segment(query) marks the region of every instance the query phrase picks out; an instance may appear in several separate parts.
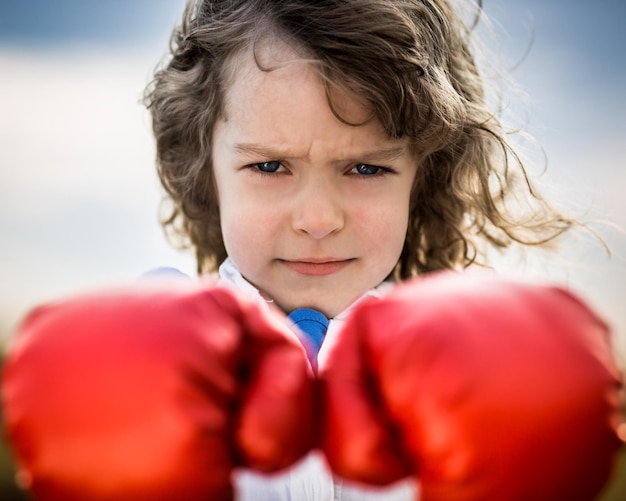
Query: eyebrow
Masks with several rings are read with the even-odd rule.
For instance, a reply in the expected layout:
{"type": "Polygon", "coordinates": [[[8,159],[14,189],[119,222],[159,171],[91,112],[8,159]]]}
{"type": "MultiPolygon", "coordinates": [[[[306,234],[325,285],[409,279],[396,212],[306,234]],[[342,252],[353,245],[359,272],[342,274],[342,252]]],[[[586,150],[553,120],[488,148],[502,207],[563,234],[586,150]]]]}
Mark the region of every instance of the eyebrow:
{"type": "MultiPolygon", "coordinates": [[[[361,161],[382,162],[395,160],[404,154],[407,150],[407,146],[392,146],[392,147],[363,151],[356,156],[352,156],[336,159],[335,162],[340,163],[354,161],[361,161]]],[[[269,148],[261,144],[255,143],[236,143],[233,148],[237,153],[252,154],[277,160],[293,158],[297,156],[287,150],[283,151],[276,149],[269,148]]]]}

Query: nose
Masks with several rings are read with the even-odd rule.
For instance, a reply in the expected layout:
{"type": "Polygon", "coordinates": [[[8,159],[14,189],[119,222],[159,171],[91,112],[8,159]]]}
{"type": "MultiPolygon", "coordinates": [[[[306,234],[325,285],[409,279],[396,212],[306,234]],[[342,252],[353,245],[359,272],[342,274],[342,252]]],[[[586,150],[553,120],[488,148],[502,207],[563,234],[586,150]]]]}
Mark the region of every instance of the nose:
{"type": "Polygon", "coordinates": [[[345,216],[342,197],[338,189],[329,180],[312,178],[301,181],[297,194],[294,198],[294,205],[292,211],[292,224],[295,231],[302,234],[306,234],[316,239],[322,239],[342,229],[345,223],[345,216]]]}

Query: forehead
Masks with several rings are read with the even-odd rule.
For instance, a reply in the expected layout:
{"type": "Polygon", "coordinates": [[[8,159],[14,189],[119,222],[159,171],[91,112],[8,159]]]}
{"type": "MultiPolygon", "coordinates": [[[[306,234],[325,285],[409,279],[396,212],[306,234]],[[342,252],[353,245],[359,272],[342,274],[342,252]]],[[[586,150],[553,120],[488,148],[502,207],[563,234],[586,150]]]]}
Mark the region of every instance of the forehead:
{"type": "Polygon", "coordinates": [[[276,113],[281,112],[281,102],[295,101],[303,106],[313,101],[318,108],[330,112],[334,111],[343,121],[354,124],[364,123],[371,120],[373,115],[366,103],[355,95],[349,92],[338,82],[331,81],[323,75],[318,61],[308,55],[307,50],[274,37],[267,37],[234,56],[229,65],[228,76],[225,80],[225,109],[226,119],[237,118],[237,114],[242,111],[251,112],[262,109],[266,112],[269,107],[276,113]]]}
{"type": "Polygon", "coordinates": [[[277,39],[270,39],[258,44],[254,50],[250,47],[233,58],[229,78],[226,84],[224,121],[241,136],[252,135],[255,142],[266,139],[281,143],[287,143],[298,139],[309,140],[314,137],[318,140],[327,139],[329,147],[340,139],[345,142],[397,142],[388,138],[379,122],[375,120],[369,107],[355,95],[347,91],[340,85],[327,81],[322,74],[317,61],[307,56],[306,52],[277,39]]]}

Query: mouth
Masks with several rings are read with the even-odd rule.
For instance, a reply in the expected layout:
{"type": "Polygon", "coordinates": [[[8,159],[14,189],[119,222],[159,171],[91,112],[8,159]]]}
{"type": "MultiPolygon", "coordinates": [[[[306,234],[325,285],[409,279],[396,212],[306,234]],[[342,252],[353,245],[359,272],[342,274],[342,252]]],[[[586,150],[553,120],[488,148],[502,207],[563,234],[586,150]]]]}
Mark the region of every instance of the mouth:
{"type": "Polygon", "coordinates": [[[301,275],[316,276],[324,276],[336,273],[342,270],[350,264],[354,259],[340,259],[328,258],[326,259],[312,259],[290,260],[282,260],[282,263],[289,269],[301,275]]]}

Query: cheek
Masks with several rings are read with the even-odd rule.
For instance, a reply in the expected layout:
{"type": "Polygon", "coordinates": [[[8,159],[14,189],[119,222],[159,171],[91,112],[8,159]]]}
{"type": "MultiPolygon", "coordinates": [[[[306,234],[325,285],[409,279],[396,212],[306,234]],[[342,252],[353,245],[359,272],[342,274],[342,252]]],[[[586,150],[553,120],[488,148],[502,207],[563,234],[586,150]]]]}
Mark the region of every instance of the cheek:
{"type": "Polygon", "coordinates": [[[229,200],[225,200],[220,206],[220,219],[224,244],[228,255],[234,258],[244,250],[248,248],[254,236],[252,232],[253,227],[250,223],[250,218],[247,217],[245,208],[236,203],[229,203],[229,200]]]}
{"type": "Polygon", "coordinates": [[[353,216],[359,228],[363,243],[369,248],[370,252],[379,258],[388,261],[393,261],[394,266],[400,255],[405,241],[408,222],[408,202],[400,204],[397,198],[384,204],[372,204],[356,212],[353,216]]]}
{"type": "Polygon", "coordinates": [[[222,233],[227,254],[241,266],[263,256],[273,244],[275,237],[277,221],[272,207],[251,203],[251,197],[239,196],[233,196],[223,202],[220,207],[222,233]]]}
{"type": "Polygon", "coordinates": [[[242,213],[242,206],[236,203],[237,195],[232,193],[232,189],[228,189],[230,185],[229,179],[224,180],[218,177],[217,185],[219,196],[220,225],[223,239],[227,254],[231,257],[235,250],[241,246],[240,240],[246,234],[245,229],[241,228],[242,225],[246,220],[242,213]]]}

